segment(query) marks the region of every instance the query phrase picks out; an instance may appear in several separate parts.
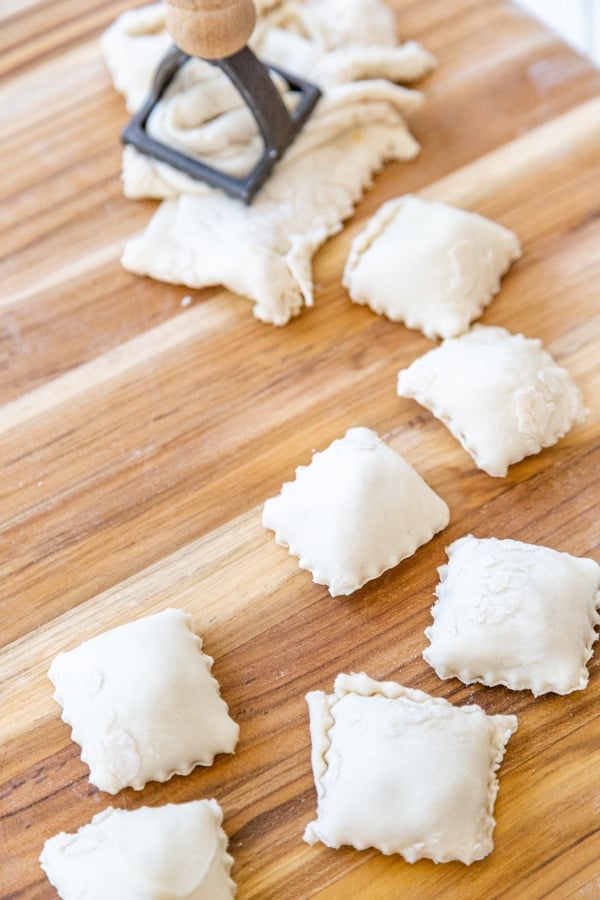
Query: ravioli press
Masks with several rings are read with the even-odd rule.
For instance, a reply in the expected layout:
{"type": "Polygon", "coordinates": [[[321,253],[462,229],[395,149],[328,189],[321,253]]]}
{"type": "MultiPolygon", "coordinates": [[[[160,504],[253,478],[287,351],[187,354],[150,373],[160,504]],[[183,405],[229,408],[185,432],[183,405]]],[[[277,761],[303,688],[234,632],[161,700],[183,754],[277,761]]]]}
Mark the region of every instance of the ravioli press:
{"type": "Polygon", "coordinates": [[[121,140],[142,152],[172,166],[197,180],[203,181],[248,204],[263,185],[312,112],[321,94],[318,87],[280,68],[262,63],[246,44],[252,33],[256,22],[256,13],[253,0],[166,0],[166,27],[175,43],[158,66],[150,93],[142,106],[122,132],[121,140]],[[148,118],[179,70],[193,56],[201,58],[219,67],[235,86],[255,119],[264,143],[263,153],[254,167],[243,177],[232,176],[151,137],[146,128],[148,118]],[[298,97],[289,111],[270,76],[270,72],[278,74],[298,97]]]}

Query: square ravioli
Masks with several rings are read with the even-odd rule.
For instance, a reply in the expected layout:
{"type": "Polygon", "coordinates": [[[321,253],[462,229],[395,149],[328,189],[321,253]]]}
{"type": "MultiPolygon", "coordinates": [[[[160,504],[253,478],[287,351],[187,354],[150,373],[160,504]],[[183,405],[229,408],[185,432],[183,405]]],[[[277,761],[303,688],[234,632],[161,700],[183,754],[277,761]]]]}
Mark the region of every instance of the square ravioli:
{"type": "Polygon", "coordinates": [[[383,314],[391,320],[404,322],[409,328],[419,329],[429,338],[448,338],[463,334],[500,289],[500,278],[521,254],[519,240],[513,232],[477,214],[411,195],[406,195],[383,204],[353,242],[345,268],[343,282],[354,302],[368,305],[374,312],[383,314]]]}
{"type": "Polygon", "coordinates": [[[491,476],[504,477],[510,465],[555,443],[569,431],[573,424],[583,422],[587,414],[580,391],[566,370],[558,366],[539,340],[529,339],[520,334],[510,334],[505,328],[476,325],[464,336],[443,341],[441,345],[417,359],[406,369],[399,372],[397,386],[399,396],[415,399],[444,423],[474,460],[477,466],[491,476]]]}
{"type": "Polygon", "coordinates": [[[229,715],[227,705],[220,696],[218,683],[211,675],[212,658],[203,653],[201,641],[193,632],[191,616],[178,609],[167,609],[161,612],[110,630],[56,657],[47,673],[55,688],[54,698],[63,708],[62,719],[72,727],[72,737],[81,747],[81,758],[90,768],[90,783],[112,795],[126,787],[141,790],[148,781],[167,781],[173,774],[187,775],[196,765],[212,765],[215,754],[234,751],[240,729],[229,715]]]}
{"type": "Polygon", "coordinates": [[[564,694],[585,688],[588,682],[587,663],[591,657],[593,644],[597,637],[595,627],[600,621],[597,609],[600,598],[600,566],[593,559],[579,558],[547,548],[512,540],[478,539],[469,535],[454,542],[448,549],[448,564],[439,568],[440,580],[436,590],[437,600],[432,609],[433,624],[424,631],[431,644],[422,654],[441,679],[456,677],[467,684],[478,682],[490,686],[501,684],[516,690],[527,689],[537,696],[548,692],[564,694]]]}
{"type": "Polygon", "coordinates": [[[362,426],[348,429],[344,437],[334,441],[324,452],[315,452],[310,465],[297,467],[295,481],[284,484],[280,494],[264,503],[263,525],[274,532],[277,543],[288,548],[292,555],[299,557],[299,567],[311,571],[314,583],[327,585],[331,596],[348,595],[413,553],[449,523],[449,511],[447,505],[400,455],[385,444],[375,432],[362,426]]]}
{"type": "Polygon", "coordinates": [[[184,900],[232,900],[235,894],[235,884],[230,876],[233,860],[227,852],[227,837],[221,826],[222,812],[216,800],[197,800],[191,802],[152,808],[145,807],[132,811],[109,808],[98,814],[75,834],[61,833],[46,841],[40,859],[41,866],[63,900],[164,900],[169,897],[184,900]]]}
{"type": "Polygon", "coordinates": [[[493,809],[498,787],[495,772],[500,766],[508,739],[517,729],[517,718],[511,715],[488,716],[478,705],[456,707],[445,701],[391,682],[377,682],[364,675],[338,675],[332,696],[319,691],[307,694],[312,745],[312,765],[318,800],[316,820],[308,825],[303,838],[310,844],[320,841],[333,849],[348,844],[359,850],[373,847],[385,854],[401,854],[409,863],[425,857],[439,863],[456,860],[469,864],[488,855],[493,848],[493,809]]]}

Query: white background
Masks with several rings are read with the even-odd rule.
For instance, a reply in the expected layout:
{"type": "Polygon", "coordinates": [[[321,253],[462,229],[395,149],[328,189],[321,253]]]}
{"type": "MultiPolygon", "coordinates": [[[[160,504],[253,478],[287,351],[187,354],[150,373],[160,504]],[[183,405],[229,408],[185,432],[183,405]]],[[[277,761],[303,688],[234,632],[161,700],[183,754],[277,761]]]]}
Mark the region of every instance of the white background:
{"type": "Polygon", "coordinates": [[[531,15],[539,19],[580,52],[591,58],[595,65],[600,67],[600,0],[512,0],[531,15]]]}

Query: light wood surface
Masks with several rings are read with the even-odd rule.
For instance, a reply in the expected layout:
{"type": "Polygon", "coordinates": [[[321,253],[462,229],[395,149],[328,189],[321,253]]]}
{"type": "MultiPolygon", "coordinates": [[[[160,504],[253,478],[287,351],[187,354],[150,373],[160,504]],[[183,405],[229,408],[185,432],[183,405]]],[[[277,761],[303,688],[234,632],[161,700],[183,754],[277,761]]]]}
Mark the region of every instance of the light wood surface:
{"type": "Polygon", "coordinates": [[[55,897],[36,861],[46,837],[75,829],[110,804],[128,808],[215,795],[223,806],[240,900],[374,900],[595,898],[600,896],[599,655],[595,655],[588,689],[562,698],[440,681],[421,658],[437,572],[447,544],[464,533],[520,539],[599,559],[598,500],[600,349],[600,75],[538,25],[498,0],[395,0],[399,33],[419,39],[439,57],[439,69],[422,84],[428,100],[411,124],[423,150],[416,162],[388,166],[345,229],[320,252],[315,262],[316,306],[282,330],[255,322],[248,302],[219,289],[192,291],[131,276],[118,264],[123,241],[146,223],[156,204],[129,202],[121,195],[119,132],[127,117],[99,58],[98,35],[129,2],[13,0],[0,4],[0,396],[1,653],[0,672],[0,897],[55,897]],[[339,281],[350,241],[383,200],[410,190],[477,210],[518,231],[525,252],[482,320],[539,338],[579,382],[591,411],[589,419],[554,447],[513,467],[505,480],[478,471],[444,427],[413,402],[395,397],[396,371],[433,345],[422,337],[350,303],[339,281]],[[456,702],[478,702],[488,713],[517,713],[520,722],[500,772],[494,852],[481,863],[437,865],[303,844],[302,831],[315,812],[305,692],[331,689],[338,671],[364,671],[375,678],[392,679],[456,702]],[[45,676],[52,657],[91,635],[169,605],[190,610],[242,735],[236,753],[188,776],[110,797],[92,788],[45,676]],[[418,553],[349,599],[331,599],[260,526],[261,506],[310,454],[359,423],[373,428],[408,459],[451,506],[451,526],[418,553]]]}

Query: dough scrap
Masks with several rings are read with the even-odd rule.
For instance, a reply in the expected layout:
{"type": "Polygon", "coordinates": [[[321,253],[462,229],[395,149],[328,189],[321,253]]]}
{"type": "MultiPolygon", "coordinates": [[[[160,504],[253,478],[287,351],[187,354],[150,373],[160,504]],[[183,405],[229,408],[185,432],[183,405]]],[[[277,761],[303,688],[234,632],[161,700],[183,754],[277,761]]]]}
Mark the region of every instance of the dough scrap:
{"type": "Polygon", "coordinates": [[[586,665],[592,655],[593,642],[598,638],[594,628],[600,623],[597,607],[600,603],[600,566],[592,559],[576,557],[547,548],[512,540],[478,539],[469,535],[456,541],[447,549],[448,564],[439,568],[440,580],[436,590],[437,600],[432,609],[433,624],[424,631],[431,644],[422,654],[441,679],[456,677],[467,684],[478,682],[490,686],[501,684],[515,690],[528,689],[536,696],[550,692],[565,694],[586,688],[589,676],[586,665]]]}
{"type": "Polygon", "coordinates": [[[312,745],[312,765],[317,795],[317,818],[306,827],[304,838],[310,845],[320,841],[333,849],[348,844],[359,850],[375,847],[385,854],[399,853],[409,863],[425,857],[439,863],[456,860],[469,864],[488,855],[493,848],[493,809],[498,787],[495,772],[500,766],[508,739],[517,730],[517,718],[512,715],[487,716],[478,705],[455,707],[446,701],[392,682],[376,682],[364,674],[338,675],[332,696],[318,690],[307,695],[312,745]]]}
{"type": "Polygon", "coordinates": [[[400,455],[385,444],[373,430],[362,427],[348,429],[344,437],[336,440],[324,451],[314,453],[311,464],[297,468],[295,481],[284,484],[280,494],[265,503],[262,520],[264,527],[275,532],[276,543],[288,548],[292,555],[299,557],[299,567],[311,571],[314,583],[327,585],[331,596],[348,595],[413,553],[449,523],[449,511],[447,505],[400,455]]]}
{"type": "MultiPolygon", "coordinates": [[[[435,57],[414,40],[397,43],[393,13],[382,0],[273,0],[257,4],[257,25],[249,43],[256,54],[265,62],[311,80],[326,91],[329,86],[346,82],[381,78],[400,83],[414,82],[428,74],[436,65],[435,57]]],[[[165,26],[164,3],[153,3],[129,10],[120,15],[101,37],[102,54],[115,89],[123,95],[129,112],[135,112],[143,103],[151,86],[156,67],[172,43],[165,26]]],[[[211,65],[199,60],[193,60],[178,74],[178,89],[191,89],[205,78],[216,77],[219,84],[229,84],[211,65]]],[[[240,101],[236,107],[244,108],[240,101]]]]}
{"type": "Polygon", "coordinates": [[[230,875],[233,859],[227,852],[227,837],[221,826],[222,812],[216,800],[198,800],[190,802],[151,808],[145,807],[132,811],[108,808],[95,816],[75,834],[61,833],[46,841],[40,859],[41,866],[63,900],[164,900],[168,898],[187,900],[233,900],[236,886],[230,875]]]}
{"type": "Polygon", "coordinates": [[[402,321],[410,328],[419,329],[429,338],[450,338],[464,333],[500,289],[500,279],[520,253],[519,241],[513,232],[479,215],[412,195],[406,195],[384,203],[352,243],[342,280],[354,302],[365,305],[394,321],[402,321]]]}
{"type": "Polygon", "coordinates": [[[509,466],[554,444],[576,423],[582,423],[587,415],[580,391],[566,370],[558,366],[539,340],[529,339],[520,334],[510,334],[505,328],[477,325],[461,337],[449,339],[416,360],[398,375],[398,395],[416,400],[444,423],[482,470],[495,477],[505,477],[509,466]]]}
{"type": "MultiPolygon", "coordinates": [[[[129,271],[194,288],[219,284],[254,301],[254,316],[280,326],[313,302],[312,256],[328,237],[339,231],[374,174],[388,159],[412,159],[419,149],[403,118],[421,104],[422,95],[391,82],[416,80],[434,68],[435,59],[414,41],[396,46],[393,15],[380,0],[305,0],[283,0],[264,5],[251,43],[264,59],[318,82],[324,93],[314,113],[250,207],[126,146],[123,156],[123,179],[126,196],[166,198],[145,231],[128,241],[121,262],[129,271]]],[[[148,129],[153,135],[236,175],[255,161],[263,148],[251,116],[224,75],[207,63],[192,59],[182,70],[149,120],[148,129]]],[[[124,94],[130,110],[138,108],[150,84],[152,72],[168,45],[161,6],[155,5],[125,12],[103,36],[102,48],[115,87],[124,94]]]]}
{"type": "Polygon", "coordinates": [[[219,685],[210,673],[213,660],[201,651],[202,641],[193,633],[191,616],[178,609],[167,609],[161,612],[110,630],[58,655],[51,665],[48,676],[55,686],[54,698],[63,708],[62,719],[72,727],[72,738],[82,747],[81,758],[90,768],[90,783],[112,795],[128,786],[140,791],[148,781],[164,782],[175,774],[188,775],[196,765],[211,765],[216,753],[232,753],[239,737],[239,726],[229,717],[227,705],[219,694],[219,685]]]}

